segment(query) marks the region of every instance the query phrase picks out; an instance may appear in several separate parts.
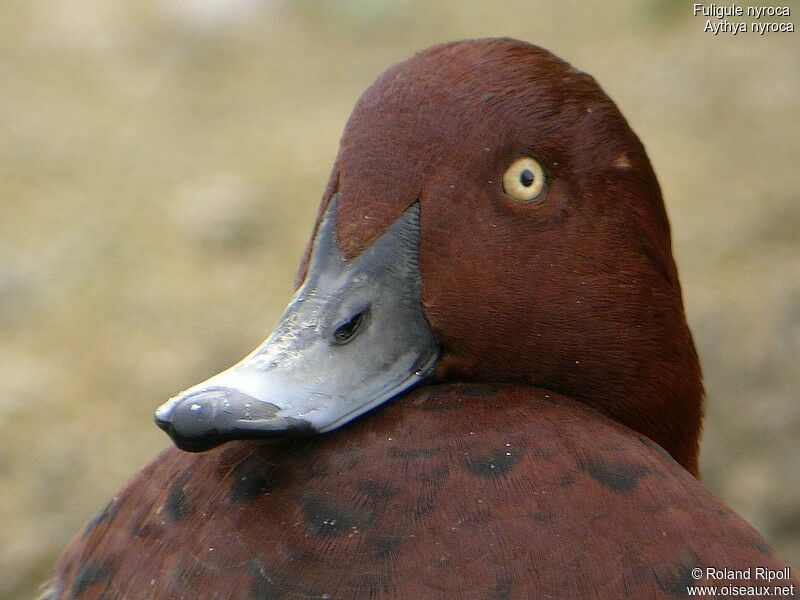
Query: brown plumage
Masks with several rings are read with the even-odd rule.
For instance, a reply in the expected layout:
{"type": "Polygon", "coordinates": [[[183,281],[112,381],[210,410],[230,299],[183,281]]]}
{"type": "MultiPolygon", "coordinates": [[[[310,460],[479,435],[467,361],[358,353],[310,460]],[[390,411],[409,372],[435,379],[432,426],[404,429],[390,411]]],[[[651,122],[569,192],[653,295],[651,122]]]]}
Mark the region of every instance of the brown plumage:
{"type": "Polygon", "coordinates": [[[462,384],[422,388],[326,437],[293,442],[233,442],[197,456],[170,448],[140,472],[73,542],[60,562],[58,588],[81,599],[108,598],[400,599],[457,598],[684,598],[693,568],[786,567],[760,535],[708,491],[654,442],[561,395],[528,388],[462,384]]]}
{"type": "MultiPolygon", "coordinates": [[[[303,439],[229,443],[199,455],[169,449],[139,473],[66,549],[46,594],[48,598],[448,599],[453,598],[685,598],[694,569],[786,568],[785,564],[750,526],[702,487],[695,477],[703,394],[697,357],[685,319],[661,192],[643,148],[615,106],[591,78],[538,47],[505,39],[462,42],[434,47],[390,69],[361,97],[347,126],[320,215],[337,192],[337,240],[343,256],[352,259],[379,237],[411,204],[420,201],[420,265],[424,311],[442,350],[434,380],[330,434],[303,439]],[[507,197],[500,182],[508,165],[519,156],[534,156],[547,172],[548,188],[542,202],[524,204],[507,197]]],[[[305,278],[308,255],[299,269],[298,284],[305,278]]],[[[738,578],[724,583],[763,584],[738,578]]]]}

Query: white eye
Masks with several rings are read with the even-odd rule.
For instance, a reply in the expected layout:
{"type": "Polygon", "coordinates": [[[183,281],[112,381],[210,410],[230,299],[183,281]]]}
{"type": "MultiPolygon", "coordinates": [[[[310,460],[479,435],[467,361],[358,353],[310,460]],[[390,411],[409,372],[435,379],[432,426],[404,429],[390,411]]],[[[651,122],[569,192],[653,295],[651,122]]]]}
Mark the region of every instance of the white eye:
{"type": "Polygon", "coordinates": [[[508,196],[520,202],[531,202],[537,199],[543,192],[545,185],[545,176],[542,167],[536,160],[530,157],[523,157],[514,161],[505,172],[503,178],[503,189],[508,196]]]}

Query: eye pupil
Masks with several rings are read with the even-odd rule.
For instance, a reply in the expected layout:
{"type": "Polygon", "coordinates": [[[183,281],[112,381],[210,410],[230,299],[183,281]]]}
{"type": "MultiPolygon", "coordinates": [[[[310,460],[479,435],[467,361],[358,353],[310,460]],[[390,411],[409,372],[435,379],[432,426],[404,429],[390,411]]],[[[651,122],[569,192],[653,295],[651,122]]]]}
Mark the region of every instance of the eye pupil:
{"type": "Polygon", "coordinates": [[[535,178],[533,172],[529,169],[525,168],[520,174],[519,180],[521,184],[525,187],[530,187],[534,182],[535,178]]]}
{"type": "Polygon", "coordinates": [[[336,328],[333,334],[333,336],[336,342],[342,344],[348,342],[355,334],[359,328],[363,320],[363,312],[357,314],[343,324],[336,328]]]}
{"type": "Polygon", "coordinates": [[[508,197],[518,202],[526,204],[537,204],[541,202],[545,191],[546,175],[540,163],[535,158],[524,156],[512,162],[505,171],[503,177],[503,190],[508,197]]]}

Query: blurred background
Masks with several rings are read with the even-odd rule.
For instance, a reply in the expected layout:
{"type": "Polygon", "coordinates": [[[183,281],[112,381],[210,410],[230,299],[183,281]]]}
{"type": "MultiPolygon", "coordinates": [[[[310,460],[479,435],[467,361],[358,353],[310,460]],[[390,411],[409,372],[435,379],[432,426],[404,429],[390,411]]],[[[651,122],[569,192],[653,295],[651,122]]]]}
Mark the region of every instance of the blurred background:
{"type": "Polygon", "coordinates": [[[541,44],[597,78],[644,141],[663,186],[689,315],[704,366],[708,397],[702,461],[705,483],[770,539],[793,565],[800,564],[800,153],[800,34],[703,34],[704,19],[691,15],[691,3],[659,1],[566,2],[343,0],[338,1],[174,0],[158,3],[61,0],[50,2],[0,2],[0,598],[31,598],[69,538],[134,472],[169,443],[152,422],[153,409],[172,394],[229,366],[266,338],[291,293],[294,269],[311,227],[346,118],[359,94],[388,66],[433,43],[468,37],[507,35],[541,44]]]}

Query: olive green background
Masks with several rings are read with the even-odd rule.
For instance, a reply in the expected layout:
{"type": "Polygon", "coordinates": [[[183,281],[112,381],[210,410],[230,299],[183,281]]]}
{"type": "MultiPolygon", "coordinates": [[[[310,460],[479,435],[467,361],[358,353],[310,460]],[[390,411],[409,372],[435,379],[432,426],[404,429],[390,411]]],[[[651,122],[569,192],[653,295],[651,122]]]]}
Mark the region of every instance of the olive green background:
{"type": "Polygon", "coordinates": [[[644,141],[664,189],[688,312],[704,366],[708,397],[702,461],[705,484],[760,529],[795,566],[800,562],[800,152],[800,34],[703,34],[704,18],[691,16],[691,2],[475,2],[362,0],[345,2],[218,0],[152,3],[62,0],[58,2],[0,2],[0,598],[30,598],[69,538],[137,469],[169,443],[151,422],[154,408],[172,394],[232,364],[265,338],[290,294],[293,272],[312,223],[346,117],[360,92],[386,67],[433,43],[460,38],[507,35],[541,44],[597,78],[644,141]]]}

